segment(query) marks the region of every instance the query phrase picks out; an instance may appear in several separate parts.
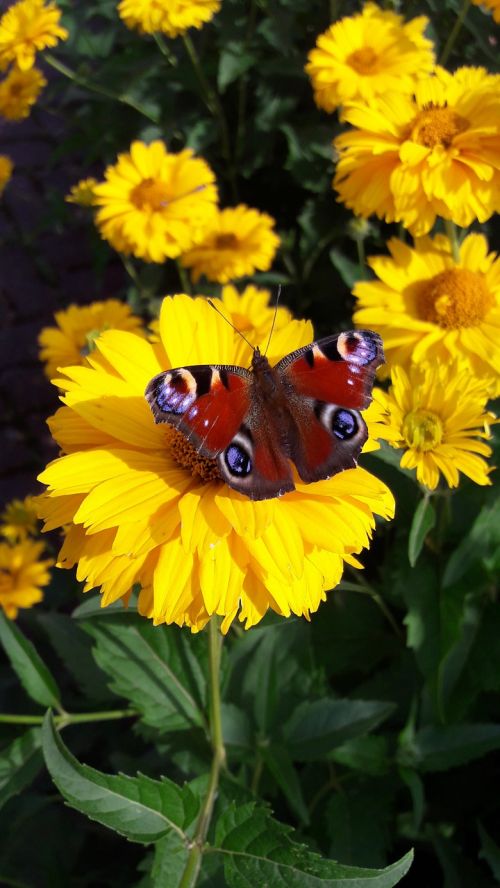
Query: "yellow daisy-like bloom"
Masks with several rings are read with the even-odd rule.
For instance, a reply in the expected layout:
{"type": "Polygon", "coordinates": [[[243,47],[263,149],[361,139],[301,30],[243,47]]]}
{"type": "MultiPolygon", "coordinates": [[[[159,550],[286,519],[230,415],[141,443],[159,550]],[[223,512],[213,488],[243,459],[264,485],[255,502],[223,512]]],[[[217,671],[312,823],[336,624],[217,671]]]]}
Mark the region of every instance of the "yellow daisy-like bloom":
{"type": "Polygon", "coordinates": [[[433,44],[423,33],[429,21],[424,15],[405,23],[403,17],[390,11],[380,9],[375,3],[366,3],[361,13],[343,19],[331,25],[327,31],[318,37],[316,47],[308,54],[308,63],[305,69],[312,82],[316,105],[331,113],[339,106],[358,100],[371,104],[381,95],[393,90],[409,93],[413,92],[416,76],[428,73],[434,64],[433,44]]]}
{"type": "Polygon", "coordinates": [[[0,542],[0,605],[9,619],[16,619],[19,608],[28,608],[42,600],[43,594],[41,587],[46,586],[50,581],[50,574],[48,568],[54,563],[51,559],[40,560],[44,547],[42,543],[26,539],[14,545],[0,542]]]}
{"type": "Polygon", "coordinates": [[[358,282],[353,291],[358,303],[353,319],[358,327],[376,330],[383,337],[387,365],[427,361],[448,364],[455,358],[466,361],[470,372],[500,387],[500,260],[495,253],[488,253],[488,242],[482,234],[469,234],[461,244],[459,263],[453,261],[450,240],[443,235],[420,238],[413,248],[395,238],[388,241],[391,256],[372,256],[368,261],[379,280],[358,282]]]}
{"type": "Polygon", "coordinates": [[[488,10],[492,12],[495,22],[500,23],[500,0],[472,0],[473,5],[481,6],[488,10]]]}
{"type": "Polygon", "coordinates": [[[168,153],[164,142],[157,140],[149,145],[136,141],[131,146],[130,153],[119,154],[117,164],[108,167],[105,173],[106,181],[94,187],[94,202],[99,208],[96,221],[102,236],[119,252],[130,253],[147,261],[160,263],[169,258],[175,258],[201,240],[216,216],[218,195],[213,172],[205,161],[195,157],[189,148],[177,154],[168,153]]]}
{"type": "MultiPolygon", "coordinates": [[[[166,621],[200,630],[214,613],[224,616],[223,632],[237,615],[247,628],[258,622],[270,607],[281,615],[310,615],[340,579],[345,561],[357,564],[354,555],[369,544],[376,513],[388,518],[393,515],[393,498],[386,486],[360,466],[315,484],[297,483],[297,489],[283,497],[255,503],[221,482],[214,464],[191,449],[184,436],[164,424],[156,426],[143,392],[150,379],[165,368],[209,362],[233,364],[241,339],[204,299],[191,299],[183,294],[164,300],[160,315],[160,343],[151,343],[127,332],[109,331],[100,337],[86,367],[69,368],[57,384],[66,390],[64,405],[48,423],[65,455],[50,464],[39,479],[49,487],[40,507],[48,529],[65,524],[68,529],[58,562],[61,567],[77,566],[77,577],[85,582],[85,590],[101,586],[103,606],[121,598],[127,601],[132,585],[140,583],[139,611],[159,624],[166,621]]],[[[268,354],[271,361],[314,339],[310,323],[293,320],[273,337],[268,354]]],[[[245,364],[250,364],[251,350],[247,348],[245,364]]]]}
{"type": "Polygon", "coordinates": [[[89,207],[95,205],[95,198],[94,189],[99,184],[96,178],[88,177],[81,180],[71,187],[69,194],[65,198],[66,202],[75,204],[84,207],[89,207]]]}
{"type": "Polygon", "coordinates": [[[68,38],[68,31],[59,25],[61,13],[54,3],[46,3],[42,0],[21,0],[11,6],[0,19],[0,69],[4,69],[13,61],[21,70],[26,71],[34,66],[36,52],[48,47],[54,47],[59,41],[68,38]]]}
{"type": "Polygon", "coordinates": [[[141,32],[151,34],[157,32],[162,32],[172,38],[182,34],[191,27],[199,29],[219,11],[221,4],[221,0],[121,0],[118,6],[118,13],[126,25],[132,29],[137,29],[141,32]]]}
{"type": "Polygon", "coordinates": [[[425,234],[432,228],[437,215],[466,227],[476,219],[483,222],[500,208],[500,91],[497,79],[486,73],[467,78],[465,68],[453,76],[437,68],[436,76],[417,82],[414,96],[394,92],[379,98],[375,107],[358,104],[345,109],[345,119],[356,128],[339,136],[333,144],[340,154],[334,184],[341,201],[364,219],[373,213],[389,222],[401,222],[415,235],[425,234]]]}
{"type": "MultiPolygon", "coordinates": [[[[229,284],[222,287],[221,294],[221,310],[230,319],[233,324],[250,342],[253,346],[257,346],[264,352],[275,315],[273,337],[292,321],[292,314],[285,306],[279,306],[276,312],[275,307],[269,305],[271,294],[269,290],[258,288],[254,284],[247,285],[241,293],[233,285],[229,284]]],[[[245,365],[248,355],[248,350],[244,340],[240,338],[240,349],[236,341],[237,352],[234,362],[239,365],[245,365]]]]}
{"type": "Polygon", "coordinates": [[[274,230],[275,220],[270,216],[242,204],[235,207],[221,210],[214,219],[202,242],[181,256],[181,263],[191,269],[192,278],[196,283],[203,273],[208,280],[223,283],[252,274],[257,270],[265,271],[270,268],[280,241],[274,230]]]}
{"type": "Polygon", "coordinates": [[[14,67],[0,84],[0,114],[10,120],[20,120],[28,117],[31,109],[47,82],[43,74],[36,67],[26,71],[14,67]]]}
{"type": "Polygon", "coordinates": [[[43,328],[39,336],[40,358],[45,365],[45,372],[49,380],[53,378],[58,369],[71,365],[85,364],[87,357],[94,347],[96,339],[104,330],[115,329],[140,332],[142,325],[141,319],[133,314],[129,306],[117,300],[111,299],[84,306],[70,305],[67,309],[55,313],[56,326],[43,328]]]}
{"type": "Polygon", "coordinates": [[[460,471],[479,485],[491,484],[488,474],[491,470],[483,458],[491,455],[491,448],[481,440],[490,437],[489,426],[496,417],[484,409],[489,395],[486,382],[473,378],[468,369],[454,362],[448,365],[439,364],[410,367],[408,371],[401,367],[394,367],[392,371],[392,386],[387,394],[380,389],[374,389],[374,398],[386,411],[386,433],[379,429],[380,437],[386,437],[394,448],[405,449],[400,462],[401,468],[416,469],[417,480],[432,490],[436,488],[441,473],[450,487],[458,487],[460,471]]]}
{"type": "Polygon", "coordinates": [[[1,196],[12,175],[14,167],[13,163],[10,158],[4,155],[0,155],[0,196],[1,196]]]}
{"type": "Polygon", "coordinates": [[[0,534],[11,542],[16,542],[37,533],[38,527],[38,514],[35,497],[31,496],[26,496],[24,500],[14,499],[8,503],[4,510],[0,515],[0,534]]]}

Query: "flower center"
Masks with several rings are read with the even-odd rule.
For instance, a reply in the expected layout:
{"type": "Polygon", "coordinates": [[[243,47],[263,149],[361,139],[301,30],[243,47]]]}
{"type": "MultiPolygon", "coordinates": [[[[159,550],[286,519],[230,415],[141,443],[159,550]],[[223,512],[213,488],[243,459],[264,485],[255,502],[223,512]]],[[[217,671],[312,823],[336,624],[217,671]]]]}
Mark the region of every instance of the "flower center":
{"type": "Polygon", "coordinates": [[[223,233],[217,235],[215,239],[215,247],[218,249],[236,249],[238,245],[238,240],[236,236],[232,233],[223,233]]]}
{"type": "Polygon", "coordinates": [[[431,450],[441,443],[443,436],[443,427],[440,418],[433,412],[423,409],[417,409],[406,415],[403,422],[402,433],[408,447],[423,451],[431,450]]]}
{"type": "Polygon", "coordinates": [[[166,442],[168,451],[173,460],[178,463],[181,467],[189,471],[192,475],[196,475],[206,482],[221,480],[221,476],[216,461],[205,457],[201,456],[180,431],[171,427],[167,427],[165,431],[166,435],[166,442]]]}
{"type": "Polygon", "coordinates": [[[169,202],[169,192],[166,184],[157,180],[151,178],[147,178],[134,187],[130,195],[130,199],[136,206],[139,210],[148,210],[159,211],[165,208],[169,202]]]}
{"type": "Polygon", "coordinates": [[[488,289],[483,276],[464,268],[454,268],[439,273],[425,283],[418,297],[418,312],[421,319],[434,323],[443,328],[452,328],[471,327],[479,324],[495,303],[494,297],[488,289]]]}
{"type": "Polygon", "coordinates": [[[360,74],[373,74],[378,62],[378,54],[370,47],[363,47],[350,54],[347,59],[348,64],[356,71],[360,74]]]}
{"type": "Polygon", "coordinates": [[[413,141],[430,148],[440,145],[446,148],[450,146],[455,136],[468,129],[469,121],[447,107],[436,107],[431,103],[418,114],[412,124],[410,137],[413,141]]]}

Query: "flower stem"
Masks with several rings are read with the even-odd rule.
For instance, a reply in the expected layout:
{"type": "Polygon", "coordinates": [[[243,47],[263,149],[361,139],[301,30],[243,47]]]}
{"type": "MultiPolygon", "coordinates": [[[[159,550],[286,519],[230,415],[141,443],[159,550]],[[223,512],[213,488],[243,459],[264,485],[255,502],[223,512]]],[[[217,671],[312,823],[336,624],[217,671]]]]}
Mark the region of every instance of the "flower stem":
{"type": "Polygon", "coordinates": [[[213,754],[207,793],[198,818],[195,834],[183,874],[179,884],[179,888],[194,888],[199,874],[202,858],[203,846],[209,829],[218,787],[220,772],[225,764],[226,756],[222,732],[220,686],[220,658],[222,639],[217,618],[213,616],[209,623],[208,632],[209,654],[209,706],[210,736],[213,754]]]}
{"type": "Polygon", "coordinates": [[[459,246],[456,227],[453,221],[446,219],[444,221],[444,225],[446,233],[450,241],[453,261],[458,265],[460,261],[460,255],[459,246]]]}
{"type": "Polygon", "coordinates": [[[177,66],[177,59],[170,50],[161,32],[154,32],[152,36],[156,43],[160,51],[167,61],[169,65],[173,66],[173,67],[177,66]]]}
{"type": "Polygon", "coordinates": [[[469,8],[472,0],[464,0],[460,11],[457,17],[438,61],[441,66],[445,66],[456,40],[465,20],[469,8]]]}
{"type": "MultiPolygon", "coordinates": [[[[54,716],[54,721],[57,726],[64,727],[70,724],[94,722],[113,720],[124,718],[135,717],[138,713],[132,709],[124,709],[122,710],[100,711],[85,713],[66,713],[54,716]]],[[[0,714],[0,724],[6,724],[29,725],[41,725],[44,719],[44,715],[34,715],[0,714]]]]}
{"type": "Polygon", "coordinates": [[[61,62],[50,53],[44,52],[44,59],[50,66],[76,84],[88,90],[104,97],[118,102],[132,108],[152,122],[158,124],[158,118],[145,109],[142,105],[131,98],[125,95],[120,94],[94,83],[71,69],[61,62]]]}
{"type": "Polygon", "coordinates": [[[192,295],[192,288],[189,276],[179,260],[176,260],[177,269],[181,285],[183,292],[188,295],[192,295]]]}

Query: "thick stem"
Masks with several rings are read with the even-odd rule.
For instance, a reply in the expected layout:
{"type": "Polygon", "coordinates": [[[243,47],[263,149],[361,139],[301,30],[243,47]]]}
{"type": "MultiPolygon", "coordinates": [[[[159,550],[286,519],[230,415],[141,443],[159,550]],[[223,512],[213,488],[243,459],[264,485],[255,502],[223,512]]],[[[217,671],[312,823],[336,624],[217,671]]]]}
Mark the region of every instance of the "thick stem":
{"type": "Polygon", "coordinates": [[[208,630],[209,652],[209,706],[210,736],[212,748],[212,761],[207,794],[198,818],[195,835],[190,850],[185,869],[178,888],[195,888],[202,861],[203,846],[209,829],[218,788],[220,773],[225,764],[226,756],[222,732],[220,685],[220,659],[222,639],[217,618],[213,616],[210,620],[208,630]]]}
{"type": "MultiPolygon", "coordinates": [[[[100,711],[95,712],[70,714],[66,713],[54,717],[55,724],[59,727],[64,727],[70,724],[94,722],[113,720],[124,718],[135,717],[138,713],[132,709],[126,709],[122,710],[100,711]]],[[[30,725],[41,725],[44,720],[44,716],[34,715],[0,714],[0,723],[7,724],[30,725]]]]}
{"type": "Polygon", "coordinates": [[[445,219],[444,221],[444,225],[446,233],[450,241],[453,259],[456,264],[459,264],[460,260],[460,255],[459,246],[456,227],[453,221],[445,219]]]}
{"type": "Polygon", "coordinates": [[[463,0],[463,3],[454,25],[449,35],[438,62],[441,66],[445,66],[456,40],[465,20],[467,13],[471,3],[471,0],[463,0]]]}

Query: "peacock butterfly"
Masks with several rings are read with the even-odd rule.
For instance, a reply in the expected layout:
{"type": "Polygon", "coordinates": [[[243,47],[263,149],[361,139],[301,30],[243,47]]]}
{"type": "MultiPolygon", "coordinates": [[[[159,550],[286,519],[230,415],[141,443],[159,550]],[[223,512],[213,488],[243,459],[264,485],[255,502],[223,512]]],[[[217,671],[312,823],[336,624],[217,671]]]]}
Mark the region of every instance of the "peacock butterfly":
{"type": "Polygon", "coordinates": [[[353,467],[367,437],[367,427],[359,412],[369,406],[376,368],[384,362],[381,337],[370,331],[350,331],[327,337],[290,353],[272,367],[258,347],[254,349],[250,369],[226,365],[198,365],[169,370],[156,375],[147,386],[145,395],[157,423],[167,423],[182,432],[197,451],[204,457],[216,460],[221,476],[228,485],[254,500],[263,500],[281,495],[295,489],[290,461],[294,462],[301,480],[310,482],[326,479],[340,471],[353,467]]]}

